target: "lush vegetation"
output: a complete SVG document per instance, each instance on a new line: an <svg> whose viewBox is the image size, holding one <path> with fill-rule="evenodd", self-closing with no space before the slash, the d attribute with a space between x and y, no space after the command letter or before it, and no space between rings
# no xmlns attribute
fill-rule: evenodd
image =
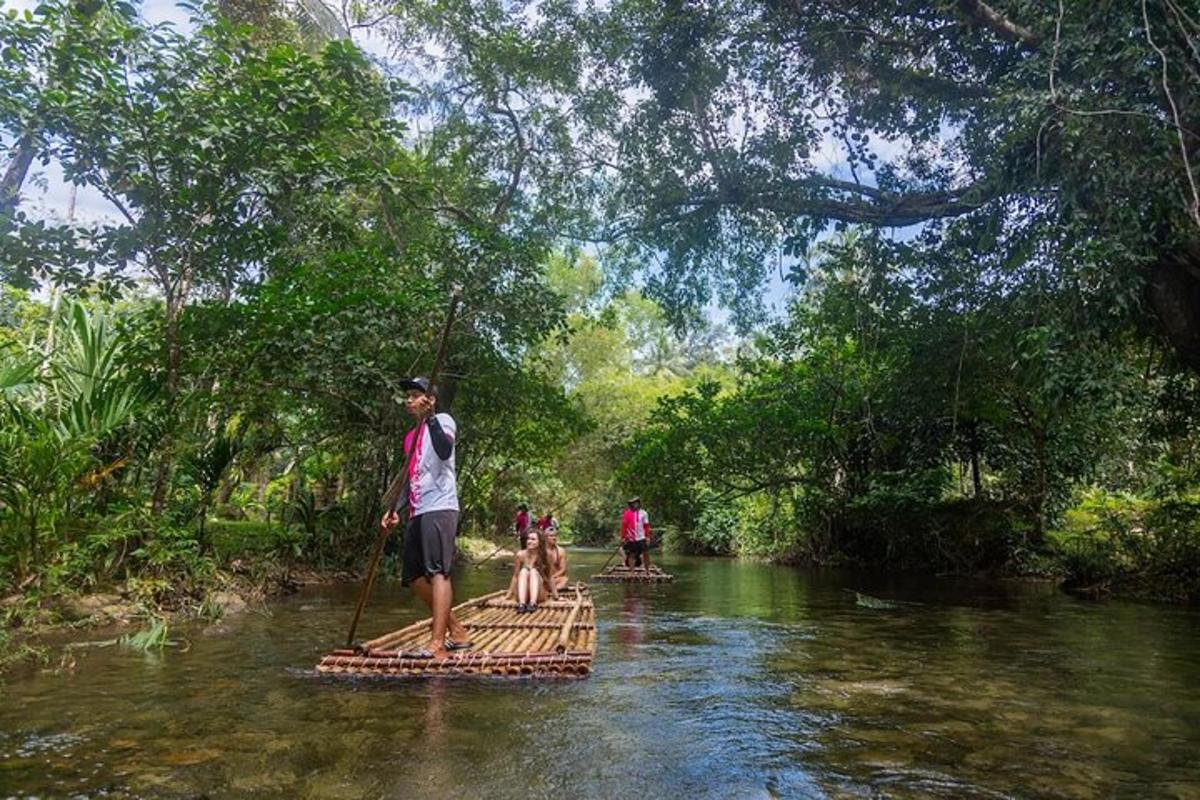
<svg viewBox="0 0 1200 800"><path fill-rule="evenodd" d="M128 3L50 2L0 24L0 566L10 615L31 599L117 585L149 606L196 605L231 575L273 566L354 569L362 562L407 421L397 400L399 379L428 367L450 287L461 286L467 308L454 329L444 398L460 421L459 463L466 532L501 537L520 498L563 519L577 542L610 542L624 496L638 492L673 548L801 561L1064 576L1083 589L1123 586L1174 598L1200 597L1200 222L1195 173L1198 19L1170 0L1095 13L1091 3L828 3L647 2L510 4L441 0L313 14L317 6L230 1L196 10L187 31L148 23ZM112 209L101 222L38 212L27 200L42 163ZM369 58L348 36L366 29L388 57ZM773 317L763 295L786 303Z"/></svg>

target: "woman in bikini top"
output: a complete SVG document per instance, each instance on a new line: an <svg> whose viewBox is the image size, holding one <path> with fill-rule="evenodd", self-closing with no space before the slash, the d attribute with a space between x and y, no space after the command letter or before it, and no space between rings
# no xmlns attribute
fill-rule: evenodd
<svg viewBox="0 0 1200 800"><path fill-rule="evenodd" d="M509 595L517 600L517 613L529 613L537 609L537 604L545 600L549 593L557 598L557 590L547 578L549 561L545 543L538 531L529 530L525 549L518 551L514 559L514 570L509 589Z"/></svg>

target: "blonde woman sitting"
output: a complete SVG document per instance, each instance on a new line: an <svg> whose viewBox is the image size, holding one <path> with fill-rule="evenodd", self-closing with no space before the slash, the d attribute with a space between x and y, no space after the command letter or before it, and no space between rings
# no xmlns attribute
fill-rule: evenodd
<svg viewBox="0 0 1200 800"><path fill-rule="evenodd" d="M553 526L546 530L546 550L548 557L550 578L553 587L557 592L565 589L569 582L568 573L567 557L564 548L558 545L558 526Z"/></svg>
<svg viewBox="0 0 1200 800"><path fill-rule="evenodd" d="M517 600L517 613L530 613L537 610L537 604L545 600L548 595L557 599L557 589L549 578L549 569L550 561L545 540L539 531L532 529L528 532L525 548L517 552L514 561L514 570L509 589L509 595Z"/></svg>

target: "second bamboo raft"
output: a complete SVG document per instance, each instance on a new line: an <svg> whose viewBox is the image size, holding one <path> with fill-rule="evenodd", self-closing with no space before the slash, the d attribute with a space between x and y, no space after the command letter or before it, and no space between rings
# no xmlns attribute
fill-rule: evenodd
<svg viewBox="0 0 1200 800"><path fill-rule="evenodd" d="M665 572L655 564L649 567L628 567L622 564L617 564L592 577L593 581L610 583L621 582L656 583L673 581L674 575Z"/></svg>
<svg viewBox="0 0 1200 800"><path fill-rule="evenodd" d="M517 614L515 601L508 598L503 590L469 600L455 607L453 612L470 633L472 649L452 652L446 659L417 658L409 654L426 646L430 638L431 619L426 619L366 642L355 649L339 649L325 656L316 667L319 672L329 674L408 677L495 675L542 677L581 677L590 673L596 650L596 630L594 606L586 584L578 583L561 590L558 600L546 600L535 613Z"/></svg>

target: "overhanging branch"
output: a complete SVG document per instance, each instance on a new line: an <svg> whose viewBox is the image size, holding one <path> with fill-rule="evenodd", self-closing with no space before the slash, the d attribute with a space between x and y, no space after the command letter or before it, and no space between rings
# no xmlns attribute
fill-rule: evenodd
<svg viewBox="0 0 1200 800"><path fill-rule="evenodd" d="M1030 48L1036 48L1041 42L1041 38L1031 30L1011 20L981 0L958 0L957 5L964 15L973 22L987 28L1004 40L1018 43Z"/></svg>
<svg viewBox="0 0 1200 800"><path fill-rule="evenodd" d="M661 214L653 215L656 225L680 221L700 211L730 208L767 211L785 217L813 217L826 220L890 227L902 227L942 218L960 216L977 210L998 195L989 183L978 182L959 189L925 192L895 193L875 187L826 177L815 176L780 186L749 189L739 186L727 186L710 196L695 195L685 200L660 208Z"/></svg>

